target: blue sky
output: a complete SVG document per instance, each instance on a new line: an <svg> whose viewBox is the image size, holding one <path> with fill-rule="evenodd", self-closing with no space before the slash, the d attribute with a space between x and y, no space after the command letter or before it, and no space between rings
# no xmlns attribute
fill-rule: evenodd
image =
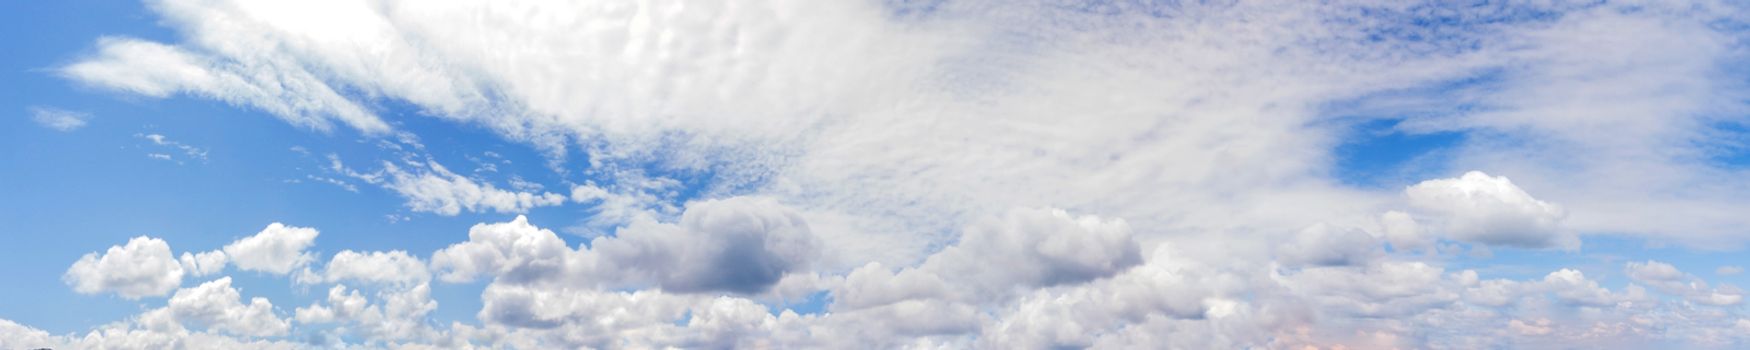
<svg viewBox="0 0 1750 350"><path fill-rule="evenodd" d="M891 2L773 2L699 7L663 1L600 6L506 3L313 2L307 6L170 0L133 2L77 1L2 4L0 74L0 221L6 224L0 270L14 287L0 290L0 348L328 347L583 348L626 346L1051 348L1168 345L1184 347L1517 348L1558 345L1740 347L1750 341L1750 314L1743 302L1749 215L1750 86L1743 76L1750 8L1725 1L1664 4L1272 4ZM177 259L187 253L223 258L215 268ZM320 231L313 239L295 237L295 227ZM347 305L346 290L367 300Z"/></svg>

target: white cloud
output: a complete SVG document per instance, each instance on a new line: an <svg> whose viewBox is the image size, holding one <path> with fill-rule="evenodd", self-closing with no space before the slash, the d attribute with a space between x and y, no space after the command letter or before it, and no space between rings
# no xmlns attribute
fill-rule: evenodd
<svg viewBox="0 0 1750 350"><path fill-rule="evenodd" d="M47 348L56 349L239 349L286 350L303 348L302 344L293 341L251 339L203 332L173 331L160 331L132 328L124 324L105 325L82 335L54 335L7 320L0 320L0 347L8 348L31 349Z"/></svg>
<svg viewBox="0 0 1750 350"><path fill-rule="evenodd" d="M313 245L319 232L312 228L289 226L279 223L272 223L255 235L238 240L225 246L222 250L239 269L266 272L277 274L287 274L296 268L312 261L313 257L305 253L305 249Z"/></svg>
<svg viewBox="0 0 1750 350"><path fill-rule="evenodd" d="M159 146L173 148L179 151L189 158L206 161L208 157L208 151L204 149L196 147L180 142L172 140L161 134L135 134L136 137L148 140ZM151 153L149 157L170 160L170 155L159 153Z"/></svg>
<svg viewBox="0 0 1750 350"><path fill-rule="evenodd" d="M431 166L431 172L413 173L405 171L391 163L384 163L385 171L390 177L384 186L407 198L409 207L416 211L434 212L441 215L452 216L464 210L471 212L495 211L501 213L520 213L536 207L564 204L567 198L563 195L553 193L517 192L500 189L493 185L481 183L450 172L434 162Z"/></svg>
<svg viewBox="0 0 1750 350"><path fill-rule="evenodd" d="M571 251L568 246L551 231L530 225L525 216L520 215L512 221L492 224L477 224L469 229L467 241L451 245L432 254L430 266L445 282L466 282L481 276L491 276L512 281L527 281L550 278L565 268Z"/></svg>
<svg viewBox="0 0 1750 350"><path fill-rule="evenodd" d="M1433 237L1429 236L1409 214L1398 211L1389 211L1381 215L1380 222L1382 229L1382 235L1392 246L1396 251L1418 251L1433 248L1435 242Z"/></svg>
<svg viewBox="0 0 1750 350"><path fill-rule="evenodd" d="M1743 268L1738 266L1732 265L1726 266L1721 266L1715 270L1715 274L1722 276L1731 276L1739 274L1743 272Z"/></svg>
<svg viewBox="0 0 1750 350"><path fill-rule="evenodd" d="M68 268L62 279L77 292L88 294L111 292L128 299L137 299L150 296L162 296L177 288L181 283L185 271L172 254L167 243L162 239L141 236L130 239L124 246L113 246L101 255L93 252L85 255Z"/></svg>
<svg viewBox="0 0 1750 350"><path fill-rule="evenodd" d="M322 272L318 273L307 271L299 275L298 280L307 283L330 283L346 281L409 286L424 283L430 280L431 275L425 262L402 251L376 252L359 253L348 249L335 254L323 268Z"/></svg>
<svg viewBox="0 0 1750 350"><path fill-rule="evenodd" d="M41 126L58 131L65 132L69 132L82 128L87 125L91 117L89 113L78 112L49 107L31 107L29 110L31 114L31 120Z"/></svg>
<svg viewBox="0 0 1750 350"><path fill-rule="evenodd" d="M205 328L236 335L251 336L274 336L286 334L290 328L290 323L276 315L272 303L261 297L251 298L247 304L243 303L240 291L232 287L230 277L223 277L194 287L178 290L169 300L165 308L149 311L141 315L142 322L150 326L153 321L161 317L167 317L172 323L168 325L178 328L188 326Z"/></svg>
<svg viewBox="0 0 1750 350"><path fill-rule="evenodd" d="M439 333L428 326L426 316L438 307L438 303L430 298L430 285L422 283L416 285L406 285L379 290L376 295L378 303L373 304L359 290L351 289L344 285L336 285L329 289L325 304L315 304L295 309L295 319L302 324L324 324L339 323L343 329L372 342L417 340L434 340Z"/></svg>
<svg viewBox="0 0 1750 350"><path fill-rule="evenodd" d="M507 282L573 283L593 286L654 284L668 290L683 292L718 291L744 293L762 293L775 284L787 273L805 267L815 259L816 242L807 225L795 212L769 199L738 198L690 203L677 224L638 221L623 228L614 237L599 237L591 241L588 248L570 249L549 230L535 228L520 216L512 222L490 225L476 225L470 232L470 240L435 252L432 265L446 281L463 281L488 273Z"/></svg>
<svg viewBox="0 0 1750 350"><path fill-rule="evenodd" d="M1477 171L1471 171L1458 178L1428 180L1406 188L1405 193L1413 206L1430 212L1443 223L1441 230L1451 238L1464 241L1496 245L1532 248L1558 247L1570 250L1578 249L1579 241L1572 232L1560 225L1566 213L1558 206L1535 199L1504 177L1496 177Z"/></svg>
<svg viewBox="0 0 1750 350"><path fill-rule="evenodd" d="M1680 271L1670 264L1651 260L1644 262L1630 262L1625 265L1625 274L1634 281L1648 285L1661 292L1684 298L1693 302L1718 306L1729 306L1741 303L1744 297L1742 291L1730 286L1723 286L1719 288L1710 288L1708 284L1697 277Z"/></svg>
<svg viewBox="0 0 1750 350"><path fill-rule="evenodd" d="M181 266L192 276L205 276L215 274L221 271L229 262L229 258L223 251L216 250L198 253L183 252L178 259Z"/></svg>
<svg viewBox="0 0 1750 350"><path fill-rule="evenodd" d="M255 57L279 62L254 61L233 65L178 47L131 38L106 37L98 40L96 54L61 69L61 73L75 80L103 88L158 98L168 97L174 94L189 94L260 109L297 125L323 130L330 129L330 120L338 120L364 132L382 132L390 129L387 124L322 81L316 75L265 55Z"/></svg>
<svg viewBox="0 0 1750 350"><path fill-rule="evenodd" d="M318 304L295 309L295 318L298 322L306 324L319 324L351 319L362 313L368 305L368 300L363 297L358 290L349 290L345 285L335 285L329 289L325 305Z"/></svg>
<svg viewBox="0 0 1750 350"><path fill-rule="evenodd" d="M406 199L406 206L414 211L435 213L446 216L456 216L464 211L474 212L523 213L533 208L565 204L568 198L562 194L536 191L524 192L506 190L484 181L463 176L449 170L429 155L405 150L401 143L417 150L424 147L410 139L397 142L381 141L396 151L402 158L400 164L386 161L382 162L383 168L372 172L362 172L346 167L337 155L328 155L329 165L323 170L338 175L352 178L390 190ZM350 191L356 192L357 188L348 183L335 179L310 175L312 180L336 184Z"/></svg>

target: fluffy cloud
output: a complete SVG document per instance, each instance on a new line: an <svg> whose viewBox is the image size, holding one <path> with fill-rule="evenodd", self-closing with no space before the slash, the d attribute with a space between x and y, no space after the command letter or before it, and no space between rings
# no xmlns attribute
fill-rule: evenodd
<svg viewBox="0 0 1750 350"><path fill-rule="evenodd" d="M340 324L343 331L350 331L353 335L374 343L390 341L438 341L440 333L427 325L426 316L438 307L438 303L430 298L430 285L422 284L381 289L376 294L378 302L373 303L356 289L350 289L344 285L335 285L329 289L325 302L297 308L293 317L300 323L309 325Z"/></svg>
<svg viewBox="0 0 1750 350"><path fill-rule="evenodd" d="M349 250L345 250L334 255L324 266L322 272L318 273L306 270L298 276L299 280L306 283L330 283L346 281L395 285L412 285L425 283L430 280L431 275L425 262L403 251L375 252L362 253Z"/></svg>
<svg viewBox="0 0 1750 350"><path fill-rule="evenodd" d="M112 246L104 254L89 253L79 259L63 274L63 280L77 292L88 294L113 292L127 299L137 299L149 296L162 296L179 287L186 271L173 256L167 243L160 239L142 236L130 239L124 246Z"/></svg>
<svg viewBox="0 0 1750 350"><path fill-rule="evenodd" d="M198 253L193 253L185 252L179 256L178 260L182 267L193 276L205 276L215 274L223 270L229 262L229 257L222 251L216 250Z"/></svg>
<svg viewBox="0 0 1750 350"><path fill-rule="evenodd" d="M442 280L449 282L465 282L481 276L491 276L511 281L529 281L553 276L566 266L566 260L572 252L565 243L549 230L538 228L528 223L526 216L519 215L513 221L493 224L478 224L469 229L467 241L455 244L433 253L430 266L439 273Z"/></svg>
<svg viewBox="0 0 1750 350"><path fill-rule="evenodd" d="M816 239L807 224L795 211L768 199L739 197L735 198L689 203L677 224L637 222L619 231L616 237L591 240L591 251L596 259L615 270L632 271L632 278L653 282L668 290L682 292L705 291L728 291L742 293L760 293L777 283L786 273L806 268L817 256Z"/></svg>
<svg viewBox="0 0 1750 350"><path fill-rule="evenodd" d="M1571 250L1578 249L1579 240L1572 232L1560 225L1566 213L1558 206L1535 199L1504 177L1496 177L1477 171L1471 171L1458 178L1428 180L1406 188L1405 193L1413 206L1430 212L1443 222L1442 231L1453 239L1487 244L1531 248L1558 247Z"/></svg>
<svg viewBox="0 0 1750 350"><path fill-rule="evenodd" d="M550 231L533 227L521 215L513 222L490 225L476 225L470 232L470 240L435 252L432 264L445 281L464 281L479 275L490 274L506 282L569 283L584 285L629 285L653 284L668 290L681 292L716 291L755 293L766 291L788 272L804 267L814 259L817 249L808 225L793 211L769 199L732 198L689 203L678 223L637 222L622 229L614 236L597 238L591 241L588 248L570 249Z"/></svg>
<svg viewBox="0 0 1750 350"><path fill-rule="evenodd" d="M308 263L314 258L305 253L305 249L313 245L319 233L316 229L290 226L279 223L272 223L255 235L238 240L225 246L223 252L238 269L267 272L277 274L285 274L300 266Z"/></svg>
<svg viewBox="0 0 1750 350"><path fill-rule="evenodd" d="M271 302L261 297L251 298L247 304L243 303L240 291L232 287L230 277L223 277L194 287L179 290L170 298L166 307L146 312L140 316L140 322L148 328L157 329L191 327L205 328L230 334L248 336L273 336L286 334L290 327L289 322L278 317Z"/></svg>
<svg viewBox="0 0 1750 350"><path fill-rule="evenodd" d="M246 348L287 346L272 338L295 337L320 346L541 348L548 347L944 347L967 348L1129 347L1156 344L1192 347L1442 347L1541 346L1553 341L1603 345L1635 338L1667 339L1688 344L1731 344L1745 339L1729 335L1736 316L1652 298L1638 284L1612 290L1575 269L1558 269L1534 280L1479 279L1477 271L1454 271L1380 250L1379 241L1358 230L1315 224L1284 245L1263 245L1279 262L1206 260L1207 249L1234 249L1161 243L1145 259L1125 221L1044 209L1019 209L968 224L958 242L910 267L891 268L876 261L843 274L814 275L804 258L773 270L738 272L721 261L785 261L785 250L820 251L817 242L794 246L771 242L807 237L806 225L784 207L768 199L736 198L690 204L680 222L635 224L577 249L523 219L475 226L466 241L435 252L429 266L450 282L494 276L482 293L476 324L437 325L428 320L439 304L432 297L427 264L409 253L340 251L317 269L305 269L295 280L308 284L358 282L364 289L338 284L327 287L325 298L282 317L265 298L244 300L228 276L179 291L162 306L81 337L57 336L0 322L10 345L80 347L198 344ZM1715 304L1736 289L1715 288L1664 263L1630 263L1624 272L1634 280L1700 304ZM811 315L772 310L775 289L827 292L827 313ZM704 249L729 239L762 243L754 250ZM720 276L761 276L764 271L783 279L746 278L727 285ZM989 261L1000 261L1009 272L992 275ZM1339 247L1352 238L1364 243L1358 250ZM1679 325L1663 330L1647 327L1661 322ZM651 257L636 266L617 262ZM1251 254L1239 249L1212 255Z"/></svg>
<svg viewBox="0 0 1750 350"><path fill-rule="evenodd" d="M1035 287L1084 282L1113 275L1142 262L1139 245L1131 238L1130 227L1122 220L1085 216L1075 217L1062 210L1050 209L1017 209L997 218L982 221L966 228L958 244L944 249L926 260L920 269L952 278L958 284L964 284L990 292L1017 286ZM989 266L1001 266L1005 268L993 270Z"/></svg>

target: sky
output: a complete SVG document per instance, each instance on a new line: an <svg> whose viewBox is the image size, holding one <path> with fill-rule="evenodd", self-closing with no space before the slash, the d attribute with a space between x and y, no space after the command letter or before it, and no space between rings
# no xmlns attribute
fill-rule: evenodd
<svg viewBox="0 0 1750 350"><path fill-rule="evenodd" d="M1085 348L1271 349L1742 348L1750 346L1750 312L1744 302L1750 211L1750 6L1734 1L740 1L396 1L68 0L0 4L0 240L0 349L163 349L938 348L1008 349Z"/></svg>

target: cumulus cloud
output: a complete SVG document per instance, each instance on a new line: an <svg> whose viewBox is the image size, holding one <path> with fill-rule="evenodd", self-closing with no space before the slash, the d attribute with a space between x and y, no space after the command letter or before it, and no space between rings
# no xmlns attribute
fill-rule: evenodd
<svg viewBox="0 0 1750 350"><path fill-rule="evenodd" d="M1579 241L1572 232L1560 225L1566 213L1559 206L1535 199L1504 177L1491 176L1480 171L1471 171L1457 178L1428 180L1406 188L1404 192L1413 206L1428 211L1443 223L1441 231L1456 240L1496 245L1532 248L1558 247L1571 250L1578 249Z"/></svg>
<svg viewBox="0 0 1750 350"><path fill-rule="evenodd" d="M308 285L331 284L322 299L282 316L265 298L244 299L227 276L179 291L162 306L81 337L50 335L27 327L0 325L16 344L85 347L182 342L246 348L286 346L270 338L312 336L310 345L345 346L357 338L367 346L530 348L559 347L942 347L969 348L1135 347L1149 344L1197 347L1411 346L1421 344L1469 347L1536 346L1550 340L1602 345L1634 336L1730 343L1740 338L1707 335L1730 331L1731 314L1709 313L1653 298L1637 285L1612 290L1576 269L1558 269L1534 280L1480 279L1476 270L1450 271L1425 261L1400 261L1380 250L1380 241L1358 230L1320 224L1306 229L1274 253L1282 262L1211 261L1200 257L1204 247L1157 244L1145 258L1125 221L1048 209L1018 209L967 224L959 241L913 266L892 268L875 261L843 274L813 275L806 259L788 260L785 250L818 251L819 246L772 243L809 234L789 209L763 198L734 198L690 204L679 222L629 226L613 237L598 237L585 247L569 248L554 232L533 226L525 218L473 227L467 240L433 253L429 269L446 281L461 282L489 276L476 317L479 324L434 325L428 318L440 305L432 297L427 264L407 252L339 252L318 268L306 268L295 280ZM1714 288L1664 263L1630 263L1624 272L1634 280L1702 304L1716 304L1698 293L1731 294L1736 289ZM804 315L772 306L771 289L795 289L827 292L827 313ZM721 244L730 239L761 243L760 249L740 250ZM1346 236L1366 242L1361 249L1339 248ZM1000 261L1009 272L994 274L987 261ZM1658 331L1646 325L1679 322L1678 327ZM183 254L199 267L202 254ZM776 261L792 265L758 265Z"/></svg>
<svg viewBox="0 0 1750 350"><path fill-rule="evenodd" d="M225 246L223 251L233 264L240 269L278 274L287 274L296 268L312 261L313 257L305 253L305 249L313 245L319 232L312 228L290 226L279 223L272 223L257 234L236 241Z"/></svg>
<svg viewBox="0 0 1750 350"><path fill-rule="evenodd" d="M668 224L645 221L632 224L617 232L616 237L592 239L590 250L601 263L613 264L615 270L633 270L633 279L646 279L672 291L728 291L742 293L760 293L776 283L787 273L805 268L817 257L816 239L807 223L795 211L769 199L738 197L721 200L712 200L688 204L678 223Z"/></svg>
<svg viewBox="0 0 1750 350"><path fill-rule="evenodd" d="M140 322L153 329L194 327L211 329L229 334L247 336L273 336L286 334L290 327L289 322L278 317L271 302L264 298L255 297L244 303L239 290L232 286L230 277L224 277L190 288L180 289L170 298L166 307L146 312L140 316Z"/></svg>
<svg viewBox="0 0 1750 350"><path fill-rule="evenodd" d="M336 324L353 335L373 342L418 341L428 341L440 340L438 331L428 326L426 316L438 307L438 303L430 298L430 285L421 283L416 285L407 285L381 289L376 294L377 303L373 303L357 289L350 289L345 285L335 285L328 290L325 302L295 309L294 317L299 323L313 325Z"/></svg>
<svg viewBox="0 0 1750 350"><path fill-rule="evenodd" d="M465 281L480 275L490 275L509 282L552 283L574 283L588 285L628 285L652 284L676 292L722 291L741 293L761 293L774 285L787 273L807 266L817 255L816 242L806 222L792 210L769 199L739 197L689 203L677 224L641 220L623 228L611 237L597 237L586 248L570 249L549 230L534 228L521 216L512 222L489 225L476 225L470 232L470 240L435 252L432 265L446 281Z"/></svg>
<svg viewBox="0 0 1750 350"><path fill-rule="evenodd" d="M229 262L229 257L222 251L216 250L198 253L193 253L185 252L179 256L178 260L182 267L192 276L205 276L215 274L223 270Z"/></svg>
<svg viewBox="0 0 1750 350"><path fill-rule="evenodd" d="M381 284L400 285L412 285L426 283L431 277L425 262L402 251L376 252L358 252L346 250L334 255L324 266L320 273L307 270L299 274L298 280L308 283L332 283L346 281Z"/></svg>
<svg viewBox="0 0 1750 350"><path fill-rule="evenodd" d="M73 264L63 276L63 280L77 292L88 294L111 292L128 299L138 299L143 297L164 295L180 286L185 270L172 254L168 245L164 240L143 236L130 239L125 245L110 247L104 254L92 253L86 254Z"/></svg>
<svg viewBox="0 0 1750 350"><path fill-rule="evenodd" d="M48 107L30 107L30 112L32 121L43 127L62 132L69 132L82 128L87 125L88 121L91 117L90 114Z"/></svg>
<svg viewBox="0 0 1750 350"><path fill-rule="evenodd" d="M430 267L439 273L442 280L449 282L466 282L481 276L490 276L511 281L527 281L551 277L566 267L566 260L572 252L562 239L549 230L539 228L529 224L525 216L520 215L511 222L488 224L477 224L469 229L467 241L451 245L432 254Z"/></svg>

